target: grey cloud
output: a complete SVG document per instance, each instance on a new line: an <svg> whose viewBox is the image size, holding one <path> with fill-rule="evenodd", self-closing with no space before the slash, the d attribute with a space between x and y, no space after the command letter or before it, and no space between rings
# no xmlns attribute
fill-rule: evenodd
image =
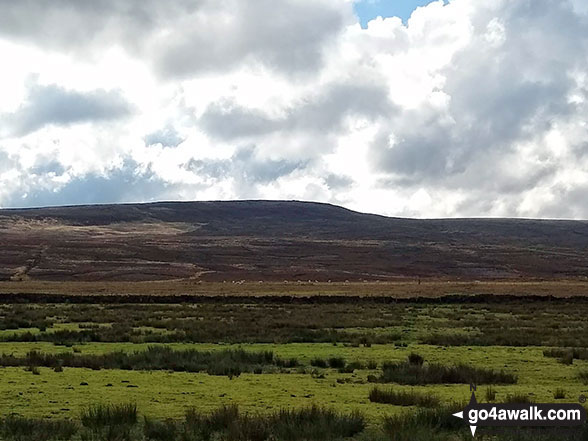
<svg viewBox="0 0 588 441"><path fill-rule="evenodd" d="M184 141L184 140L174 128L173 126L167 124L167 126L157 131L151 133L145 136L144 140L145 140L146 145L153 145L160 144L166 147L176 147Z"/></svg>
<svg viewBox="0 0 588 441"><path fill-rule="evenodd" d="M467 196L457 207L457 211L463 216L480 216L480 213L506 213L512 217L527 217L585 219L588 215L585 202L588 191L588 185L581 185L570 187L566 185L554 185L545 190L551 195L550 201L545 201L540 205L532 207L526 207L526 211L521 208L524 200L524 193L520 192L505 193L497 192L490 193L475 188L470 191Z"/></svg>
<svg viewBox="0 0 588 441"><path fill-rule="evenodd" d="M178 30L155 42L155 66L165 77L187 77L197 73L231 69L244 63L258 63L287 74L313 71L322 65L324 45L335 37L345 24L345 8L319 1L301 1L285 0L278 3L271 0L244 1L240 0L227 0L220 2L211 2L187 19L181 20L177 26Z"/></svg>
<svg viewBox="0 0 588 441"><path fill-rule="evenodd" d="M396 110L388 98L386 86L377 84L333 84L323 93L291 112L286 125L293 129L309 129L318 131L331 130L338 128L345 117L353 115L374 119L380 117L389 118Z"/></svg>
<svg viewBox="0 0 588 441"><path fill-rule="evenodd" d="M73 51L80 56L92 57L92 50L115 44L123 47L133 55L149 59L158 72L167 77L188 77L198 73L231 69L245 62L258 63L288 74L313 71L322 64L324 44L333 39L351 16L351 8L327 2L306 0L285 0L277 3L270 0L170 0L165 2L157 0L98 0L90 1L68 0L0 0L0 35L67 52Z"/></svg>
<svg viewBox="0 0 588 441"><path fill-rule="evenodd" d="M191 160L185 166L185 168L200 176L216 179L225 179L230 177L243 184L252 185L252 184L272 182L282 176L287 175L298 169L306 167L308 163L304 161L293 161L281 160L261 159L256 156L256 148L252 146L239 148L230 159L222 160Z"/></svg>
<svg viewBox="0 0 588 441"><path fill-rule="evenodd" d="M403 178L405 182L420 181L423 175L432 180L440 178L451 172L451 166L449 155L453 153L451 149L451 135L448 130L436 121L432 121L427 124L419 125L418 129L405 134L395 145L390 145L390 132L386 131L380 132L373 141L371 147L371 162L378 169L394 173Z"/></svg>
<svg viewBox="0 0 588 441"><path fill-rule="evenodd" d="M234 171L243 171L242 176L245 180L251 180L255 182L265 183L273 181L282 176L288 175L295 170L305 166L307 162L301 161L273 160L261 160L255 157L255 147L246 147L238 150L232 158L232 163Z"/></svg>
<svg viewBox="0 0 588 441"><path fill-rule="evenodd" d="M40 161L37 161L37 165L33 166L29 171L31 173L37 175L43 175L47 174L62 175L67 170L59 161L48 159Z"/></svg>
<svg viewBox="0 0 588 441"><path fill-rule="evenodd" d="M342 175L330 174L323 178L325 182L330 189L334 189L338 190L347 188L353 185L354 181L350 177Z"/></svg>
<svg viewBox="0 0 588 441"><path fill-rule="evenodd" d="M541 207L541 214L543 217L556 218L565 218L576 219L581 218L585 219L588 218L588 214L586 210L586 196L588 193L588 184L571 187L565 186L558 186L553 189L554 197L551 202L547 203Z"/></svg>
<svg viewBox="0 0 588 441"><path fill-rule="evenodd" d="M208 106L199 121L200 124L208 134L220 139L232 140L237 138L261 135L273 132L278 129L283 123L279 120L274 120L264 115L261 111L254 109L248 109L234 105L233 103L222 100Z"/></svg>
<svg viewBox="0 0 588 441"><path fill-rule="evenodd" d="M391 181L400 186L431 185L462 189L483 188L508 193L531 188L551 176L554 172L549 164L531 174L513 180L513 165L502 162L520 143L534 143L552 126L553 121L565 121L579 110L568 102L568 94L578 86L570 73L580 67L583 72L588 67L585 58L578 57L578 53L585 53L588 42L588 20L574 14L569 3L540 0L536 2L509 2L500 16L506 32L504 45L495 47L483 38L488 22L493 16L481 7L475 20L475 41L455 55L450 66L442 72L447 79L442 91L450 96L448 111L423 108L405 112L390 121L374 140L371 148L373 168L392 175ZM388 141L389 134L394 134L395 141L392 146Z"/></svg>
<svg viewBox="0 0 588 441"><path fill-rule="evenodd" d="M15 169L17 169L19 165L17 161L10 155L6 152L0 149L0 173L10 170Z"/></svg>
<svg viewBox="0 0 588 441"><path fill-rule="evenodd" d="M92 173L74 178L57 191L54 191L53 185L49 188L44 184L42 179L27 183L26 197L13 195L1 204L5 207L28 207L77 204L114 203L130 202L171 199L178 199L180 190L186 190L185 186L179 187L175 185L171 185L161 179L149 169L145 170L132 159L127 159L120 168L110 170L102 174ZM201 188L195 186L195 190Z"/></svg>
<svg viewBox="0 0 588 441"><path fill-rule="evenodd" d="M285 116L271 118L258 109L247 109L225 100L211 104L202 115L199 122L207 133L220 139L231 140L245 137L260 136L278 131L291 132L297 131L324 134L340 129L344 118L351 115L364 117L372 119L385 118L393 114L396 110L388 98L386 87L382 85L368 85L343 83L330 85L326 90L318 93L286 111Z"/></svg>
<svg viewBox="0 0 588 441"><path fill-rule="evenodd" d="M35 131L47 125L58 125L65 126L76 123L106 121L115 120L131 114L131 107L118 92L114 91L97 90L87 93L68 90L56 85L43 86L34 84L29 91L27 99L14 113L2 115L1 119L8 128L9 133L13 135L22 136Z"/></svg>
<svg viewBox="0 0 588 441"><path fill-rule="evenodd" d="M137 51L142 43L156 30L177 20L179 16L193 12L203 2L196 0L172 0L164 2L157 0L96 0L90 1L68 0L0 0L0 35L52 49L85 53L92 48L107 44L120 43L132 50Z"/></svg>

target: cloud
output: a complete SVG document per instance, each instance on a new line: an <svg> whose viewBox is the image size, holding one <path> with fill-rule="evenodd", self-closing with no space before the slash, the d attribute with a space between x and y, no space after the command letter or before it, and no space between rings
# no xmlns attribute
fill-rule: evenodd
<svg viewBox="0 0 588 441"><path fill-rule="evenodd" d="M85 52L87 56L91 50L113 44L123 44L130 49L138 50L149 36L162 26L171 26L182 14L189 14L200 7L202 1L184 0L173 0L163 3L156 0L129 0L122 2L115 0L100 0L88 2L82 2L75 0L24 0L17 2L6 0L0 0L0 35L19 41L23 41L54 50L74 52L79 56Z"/></svg>
<svg viewBox="0 0 588 441"><path fill-rule="evenodd" d="M74 52L81 57L93 56L91 49L95 50L113 45L122 45L130 55L147 59L162 76L175 78L188 77L196 73L222 71L239 67L243 63L260 64L289 75L317 70L322 62L326 43L334 38L353 17L351 7L334 0L282 0L278 5L270 0L259 0L252 2L237 0L171 0L164 2L153 0L131 0L127 1L105 0L82 2L74 0L24 0L20 2L0 0L0 35L48 48Z"/></svg>
<svg viewBox="0 0 588 441"><path fill-rule="evenodd" d="M353 15L353 2L346 0L282 0L278 2L231 0L145 0L80 2L75 0L0 2L0 55L7 54L6 80L0 87L7 99L0 118L5 137L0 140L0 205L158 199L311 198L382 214L427 217L452 216L511 216L588 217L588 207L579 201L588 184L588 58L588 15L581 1L440 0L414 11L405 23L398 18L374 19L363 30ZM63 76L54 66L63 64Z"/></svg>
<svg viewBox="0 0 588 441"><path fill-rule="evenodd" d="M279 178L290 174L296 170L304 169L309 163L302 161L274 160L267 158L259 157L257 150L254 145L238 148L235 152L229 159L219 160L190 160L185 166L186 169L201 177L212 178L218 180L229 179L234 180L239 193L243 195L248 191L254 191L251 187L257 184L263 184L275 181Z"/></svg>
<svg viewBox="0 0 588 441"><path fill-rule="evenodd" d="M85 93L65 89L57 85L40 85L36 84L29 89L27 99L14 113L2 115L0 119L8 128L8 132L13 136L23 136L35 131L47 125L66 126L77 123L109 121L118 119L128 116L131 112L131 107L118 92L114 91L97 90Z"/></svg>
<svg viewBox="0 0 588 441"><path fill-rule="evenodd" d="M183 139L173 126L168 125L163 128L149 134L145 136L145 141L146 145L151 145L160 144L163 146L172 147L176 147L185 140Z"/></svg>
<svg viewBox="0 0 588 441"><path fill-rule="evenodd" d="M322 0L283 0L278 4L271 0L258 0L254 2L234 0L226 0L219 2L207 2L193 14L181 18L175 25L181 30L154 40L155 66L160 73L167 77L188 77L198 73L217 72L236 68L243 64L261 65L288 75L315 71L321 67L325 53L325 46L334 39L352 17L350 8L336 1Z"/></svg>
<svg viewBox="0 0 588 441"><path fill-rule="evenodd" d="M326 184L329 188L333 188L337 189L349 187L353 184L353 180L349 177L340 175L330 174L324 179Z"/></svg>
<svg viewBox="0 0 588 441"><path fill-rule="evenodd" d="M200 123L207 133L220 139L229 140L258 136L276 132L291 132L295 133L299 131L321 133L327 133L340 130L345 118L350 117L361 117L373 119L390 116L394 111L394 107L387 97L387 91L384 85L340 84L331 84L322 91L312 92L295 103L280 110L280 116L268 116L260 109L242 107L230 101L224 100L211 103L200 118Z"/></svg>
<svg viewBox="0 0 588 441"><path fill-rule="evenodd" d="M418 189L430 186L456 191L477 190L475 198L466 197L466 202L480 198L491 202L479 207L479 212L518 215L542 213L540 205L530 211L520 210L516 202L501 204L516 195L520 203L526 197L525 193L543 185L549 191L558 170L576 168L563 153L556 155L550 149L548 137L563 126L576 123L584 103L573 102L569 98L581 87L575 72L587 72L588 63L577 56L588 41L573 37L588 31L586 19L575 14L568 3L542 1L531 4L524 2L498 2L491 7L486 1L471 9L468 20L473 28L470 42L454 52L449 63L435 71L442 78L441 87L431 90L432 98L441 93L442 100L429 99L415 108L405 109L400 116L381 127L371 146L371 160L374 168L390 176L389 185ZM467 3L455 1L448 8ZM465 201L457 209L465 210ZM563 145L564 150L570 149L573 145Z"/></svg>
<svg viewBox="0 0 588 441"><path fill-rule="evenodd" d="M23 193L8 200L5 206L31 207L78 204L113 203L164 200L172 200L181 198L181 192L177 185L170 184L161 179L150 169L146 169L131 159L127 159L119 166L101 173L91 173L81 176L74 177L68 181L59 185L58 192L50 186L43 186L40 180L34 185L27 185L19 190ZM192 186L193 191L200 188L197 186Z"/></svg>

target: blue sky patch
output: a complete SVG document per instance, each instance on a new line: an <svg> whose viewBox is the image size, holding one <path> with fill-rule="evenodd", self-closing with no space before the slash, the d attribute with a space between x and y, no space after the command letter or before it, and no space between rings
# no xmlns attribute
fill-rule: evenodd
<svg viewBox="0 0 588 441"><path fill-rule="evenodd" d="M379 16L385 17L399 16L405 24L413 11L419 6L424 6L432 2L434 0L360 0L354 4L354 8L355 12L359 18L362 28L366 28L369 21Z"/></svg>

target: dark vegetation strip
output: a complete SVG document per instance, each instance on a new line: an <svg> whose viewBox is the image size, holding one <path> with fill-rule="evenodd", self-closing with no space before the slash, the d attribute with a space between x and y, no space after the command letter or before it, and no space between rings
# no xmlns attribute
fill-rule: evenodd
<svg viewBox="0 0 588 441"><path fill-rule="evenodd" d="M404 385L449 384L473 383L476 384L514 384L518 381L516 376L508 372L476 367L461 363L451 366L447 366L436 363L424 363L422 357L411 354L406 362L384 363L381 374L378 376L372 375L368 376L368 381L375 383L396 383Z"/></svg>
<svg viewBox="0 0 588 441"><path fill-rule="evenodd" d="M254 342L265 343L272 343L279 339L281 343L318 343L351 342L357 346L361 345L384 344L401 340L401 334L392 332L380 335L370 335L366 332L359 334L336 330L310 329L294 329L289 336L282 332L273 335L272 338L260 336L256 338L244 336L240 338L233 332L229 331L218 339L212 338L213 332L194 330L179 330L168 332L147 332L124 325L116 325L111 327L101 327L96 329L80 330L63 330L65 329L37 332L19 332L0 336L0 342L51 342L58 345L70 346L74 344L97 342L168 343L198 343L202 342L217 343L219 339L234 343Z"/></svg>
<svg viewBox="0 0 588 441"><path fill-rule="evenodd" d="M548 339L545 335L537 334L534 335L534 328L520 329L522 332L515 332L509 331L506 327L501 329L493 328L488 329L481 333L471 334L443 334L437 333L418 339L421 344L440 346L533 346L542 345L551 342L555 342L555 339ZM578 339L571 335L561 337L562 342L577 343L585 339Z"/></svg>
<svg viewBox="0 0 588 441"><path fill-rule="evenodd" d="M472 439L469 427L465 426L462 420L452 416L453 413L463 410L467 403L453 403L453 404L432 408L417 408L415 411L384 417L383 430L387 440L394 441L447 441ZM475 439L490 441L582 441L588 439L588 426L585 424L579 427L565 428L558 427L554 428L532 427L524 428L509 427L511 428L488 427L478 428Z"/></svg>
<svg viewBox="0 0 588 441"><path fill-rule="evenodd" d="M348 344L352 346L394 343L398 345L415 342L443 346L483 346L490 345L588 348L588 304L570 303L538 303L508 302L499 304L475 304L439 305L407 303L391 304L269 304L248 303L234 304L149 304L145 305L107 304L24 304L0 305L0 330L19 330L21 331L0 333L0 341L45 341L66 345L88 342L170 343L175 342L214 343L292 343L297 342L316 343L323 342ZM61 329L60 324L75 324L78 328ZM422 338L422 329L427 329L430 334Z"/></svg>
<svg viewBox="0 0 588 441"><path fill-rule="evenodd" d="M121 351L95 355L86 355L71 353L49 354L36 351L30 351L23 357L18 357L11 354L1 354L0 359L0 366L23 366L31 368L40 366L53 368L74 367L79 368L104 369L141 370L169 370L185 372L206 372L212 375L218 375L237 376L244 372L250 372L260 373L269 367L295 368L299 362L295 359L282 359L275 356L271 351L251 352L239 349L231 349L215 351L181 350L177 351L167 347L150 346L146 351L128 352Z"/></svg>
<svg viewBox="0 0 588 441"><path fill-rule="evenodd" d="M428 393L423 393L411 390L382 389L374 386L369 393L369 399L371 402L403 406L437 407L440 403L439 398L432 394Z"/></svg>
<svg viewBox="0 0 588 441"><path fill-rule="evenodd" d="M0 433L6 440L33 441L68 440L78 436L83 440L141 441L146 440L173 441L200 441L223 440L256 441L299 441L339 440L353 436L363 431L365 427L365 417L358 412L340 413L330 409L315 406L293 410L282 410L266 415L251 415L241 413L237 406L225 406L207 414L192 409L187 412L183 421L159 421L145 418L140 425L135 404L126 405L95 405L83 411L81 417L81 424L73 421L62 421L58 422L12 416L0 421Z"/></svg>
<svg viewBox="0 0 588 441"><path fill-rule="evenodd" d="M588 348L552 348L543 351L543 355L546 357L558 358L561 363L569 365L573 364L573 359L582 360L588 360Z"/></svg>
<svg viewBox="0 0 588 441"><path fill-rule="evenodd" d="M400 304L412 303L419 304L478 304L482 303L497 304L508 302L567 303L575 303L588 304L588 296L563 297L548 295L477 294L453 294L434 297L424 297L365 296L320 294L312 295L213 295L189 294L171 295L131 294L54 294L32 293L0 293L0 303L10 304L25 303L46 303L50 304L61 303L88 304L176 304L180 303L201 304L240 304L244 303L265 304L277 304L281 303L298 304Z"/></svg>
<svg viewBox="0 0 588 441"><path fill-rule="evenodd" d="M471 439L469 428L451 414L463 409L466 403L458 403L434 408L420 408L385 418L381 428L367 429L364 416L357 412L343 413L316 406L292 410L283 410L264 415L242 414L237 406L223 406L210 413L203 413L193 409L188 410L182 420L157 420L145 417L140 419L135 404L94 405L82 411L80 420L54 420L26 418L12 415L0 420L0 439L8 441L68 441L72 440L97 441L212 441L216 440L237 441L337 441L346 439L394 441L441 441ZM475 437L487 441L581 441L588 438L587 425L573 428L505 428L480 427Z"/></svg>

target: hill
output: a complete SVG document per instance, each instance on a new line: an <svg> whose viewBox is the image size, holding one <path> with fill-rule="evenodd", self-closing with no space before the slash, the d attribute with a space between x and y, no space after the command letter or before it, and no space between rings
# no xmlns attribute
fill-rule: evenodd
<svg viewBox="0 0 588 441"><path fill-rule="evenodd" d="M291 201L216 201L212 202L170 202L0 210L0 280L109 281L159 280L189 278L208 281L265 280L304 280L335 281L427 279L486 280L586 279L588 275L588 221L504 219L444 219L426 220L393 218L356 212L328 204Z"/></svg>

